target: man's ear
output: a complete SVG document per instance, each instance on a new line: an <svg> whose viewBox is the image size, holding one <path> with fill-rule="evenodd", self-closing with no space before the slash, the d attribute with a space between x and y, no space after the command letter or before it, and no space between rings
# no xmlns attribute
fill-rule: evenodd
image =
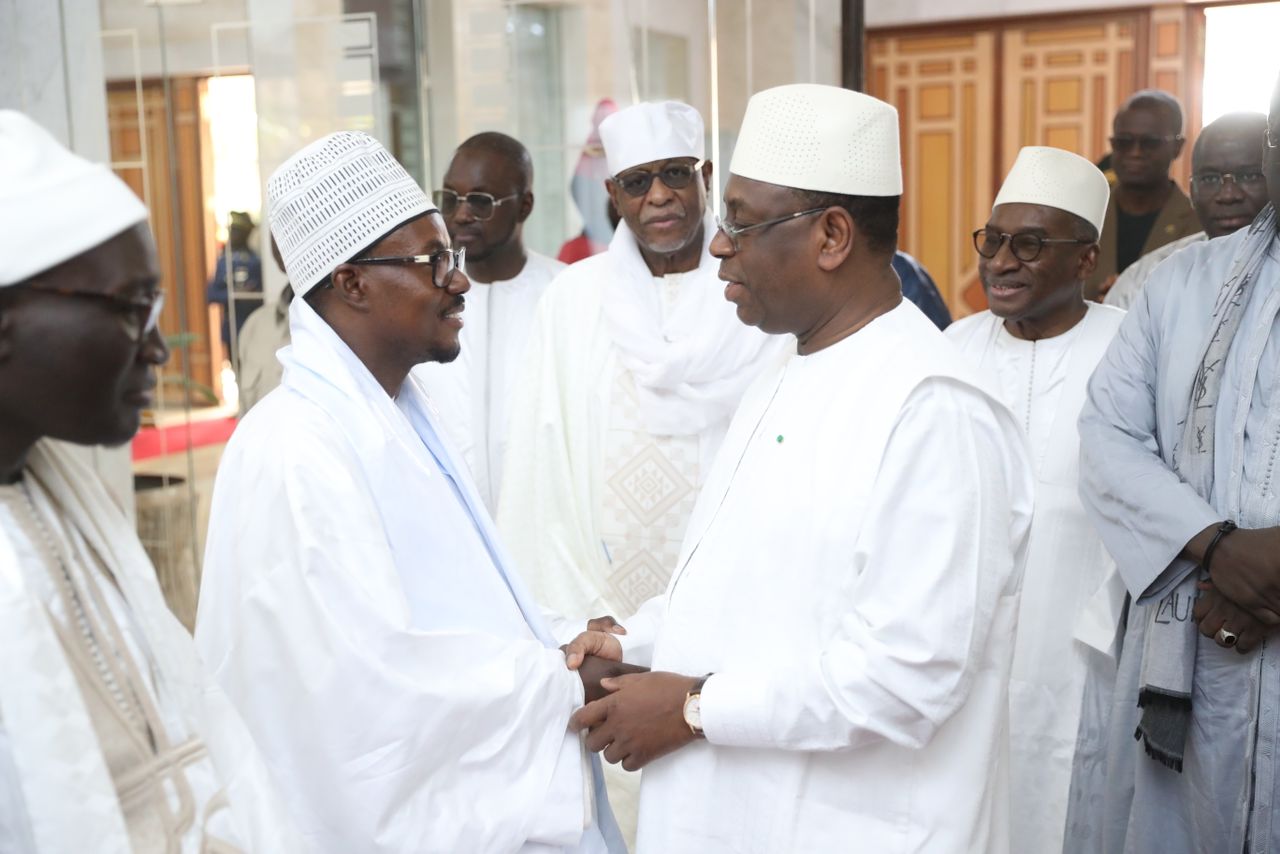
<svg viewBox="0 0 1280 854"><path fill-rule="evenodd" d="M1181 154L1185 145L1185 139L1179 136L1174 142L1174 150L1172 159L1176 160Z"/></svg>
<svg viewBox="0 0 1280 854"><path fill-rule="evenodd" d="M706 160L701 168L704 186L708 193L711 192L713 184L713 166L712 161Z"/></svg>
<svg viewBox="0 0 1280 854"><path fill-rule="evenodd" d="M843 264L853 252L855 240L864 242L864 238L858 230L849 212L840 207L831 207L817 217L816 229L821 239L818 257L818 267L826 272L833 272Z"/></svg>
<svg viewBox="0 0 1280 854"><path fill-rule="evenodd" d="M370 310L368 281L365 276L365 271L358 265L344 263L335 268L331 276L333 293L336 299L351 308L362 313L366 313Z"/></svg>
<svg viewBox="0 0 1280 854"><path fill-rule="evenodd" d="M1096 269L1100 252L1099 245L1095 243L1091 245L1080 255L1077 272L1077 277L1082 280L1087 280L1093 273Z"/></svg>
<svg viewBox="0 0 1280 854"><path fill-rule="evenodd" d="M519 201L517 217L517 223L523 223L530 216L534 208L534 194L532 190L526 190L521 195Z"/></svg>

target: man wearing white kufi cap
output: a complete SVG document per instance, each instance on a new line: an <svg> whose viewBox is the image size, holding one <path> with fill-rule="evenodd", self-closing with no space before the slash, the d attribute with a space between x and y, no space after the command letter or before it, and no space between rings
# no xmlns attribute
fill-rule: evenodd
<svg viewBox="0 0 1280 854"><path fill-rule="evenodd" d="M725 192L726 218L712 243L727 296L744 322L796 340L745 394L694 513L669 589L625 622L628 634L585 633L569 647L652 664L654 672L605 680L612 693L575 714L575 725L589 729L586 746L627 767L644 767L639 834L640 852L1007 852L1006 693L1032 487L1024 442L1009 411L985 391L953 345L902 294L892 267L901 181L896 110L871 97L832 87L795 84L760 92L748 104Z"/></svg>
<svg viewBox="0 0 1280 854"><path fill-rule="evenodd" d="M1010 686L1013 851L1060 851L1063 845L1073 764L1079 774L1102 775L1105 761L1103 716L1114 682L1119 624L1124 597L1123 584L1077 494L1080 441L1076 426L1089 378L1123 320L1123 311L1084 300L1084 286L1095 266L1109 192L1107 178L1087 159L1053 147L1023 147L996 198L989 221L973 234L981 278L991 309L952 324L946 334L968 355L1014 413L1028 436L1037 486Z"/></svg>
<svg viewBox="0 0 1280 854"><path fill-rule="evenodd" d="M162 303L155 250L143 204L108 168L78 158L20 112L0 110L0 403L0 851L16 854L302 851L300 841L244 724L201 665L188 633L166 607L154 571L132 527L96 476L55 439L79 445L121 445L134 435L168 351L156 327Z"/></svg>
<svg viewBox="0 0 1280 854"><path fill-rule="evenodd" d="M712 183L701 116L688 104L669 102L637 104L607 117L599 126L610 174L606 187L622 220L607 251L579 262L557 276L540 302L526 354L527 368L511 410L499 526L542 603L568 616L581 618L632 611L667 585L695 501L740 395L781 343L741 324L723 298L708 247L714 232L705 196ZM611 774L611 798L624 828L634 814L635 777L627 780Z"/></svg>
<svg viewBox="0 0 1280 854"><path fill-rule="evenodd" d="M282 352L284 380L244 418L225 451L215 485L196 635L198 644L252 730L314 852L599 852L621 850L599 780L566 724L600 662L573 673L502 547L471 479L411 368L423 362L456 359L467 281L440 216L402 166L377 141L362 133L339 131L302 149L272 174L267 185L271 228L298 296L290 305L291 346Z"/></svg>

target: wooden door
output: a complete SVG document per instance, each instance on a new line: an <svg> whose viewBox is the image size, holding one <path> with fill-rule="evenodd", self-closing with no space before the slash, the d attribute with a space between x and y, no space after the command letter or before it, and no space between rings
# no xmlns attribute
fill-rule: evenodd
<svg viewBox="0 0 1280 854"><path fill-rule="evenodd" d="M171 340L178 335L182 345L174 348L163 375L172 379L165 384L163 403L180 406L183 374L189 370L191 380L205 387L214 387L216 370L209 350L217 332L211 335L209 313L205 300L205 285L210 275L209 244L205 205L206 191L202 140L205 136L199 107L201 81L195 78L171 78L168 84L173 113L171 136L165 87L158 81L108 86L108 121L113 169L148 206L150 227L155 238L166 300L160 323L162 332ZM196 394L192 403L207 403Z"/></svg>
<svg viewBox="0 0 1280 854"><path fill-rule="evenodd" d="M900 246L925 264L954 314L970 314L965 293L976 280L976 257L968 234L986 220L993 199L996 127L992 119L996 109L996 37L991 31L969 33L872 38L869 42L868 92L899 109L904 177Z"/></svg>

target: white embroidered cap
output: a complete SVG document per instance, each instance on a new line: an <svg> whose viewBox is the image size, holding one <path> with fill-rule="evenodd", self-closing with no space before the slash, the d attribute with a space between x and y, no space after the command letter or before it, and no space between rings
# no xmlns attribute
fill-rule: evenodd
<svg viewBox="0 0 1280 854"><path fill-rule="evenodd" d="M68 150L43 128L21 112L0 109L0 259L0 286L16 284L85 252L147 219L147 210L135 193L106 166L89 162Z"/></svg>
<svg viewBox="0 0 1280 854"><path fill-rule="evenodd" d="M269 226L281 253L290 282L297 293L304 296L336 268L407 221L436 208L399 162L374 138L362 132L344 131L325 136L300 150L273 172L267 183Z"/></svg>
<svg viewBox="0 0 1280 854"><path fill-rule="evenodd" d="M813 84L791 84L756 92L749 100L730 165L730 172L745 178L798 189L858 196L900 196L903 188L897 110L892 106L868 95L836 87Z"/></svg>
<svg viewBox="0 0 1280 854"><path fill-rule="evenodd" d="M599 134L605 150L607 164L610 175L615 176L626 170L645 163L683 157L705 160L706 143L703 119L696 109L684 103L673 101L642 103L621 110L605 118L599 125Z"/></svg>
<svg viewBox="0 0 1280 854"><path fill-rule="evenodd" d="M995 200L994 206L1012 203L1022 203L1054 207L1076 215L1093 225L1101 233L1109 198L1110 188L1105 175L1090 161L1076 154L1052 147L1029 146L1021 149Z"/></svg>

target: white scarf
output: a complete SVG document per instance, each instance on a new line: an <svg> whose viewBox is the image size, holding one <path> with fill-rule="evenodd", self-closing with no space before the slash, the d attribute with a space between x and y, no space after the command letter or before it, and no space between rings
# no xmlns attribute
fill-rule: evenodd
<svg viewBox="0 0 1280 854"><path fill-rule="evenodd" d="M619 224L608 251L612 276L604 286L603 315L622 364L634 375L643 426L653 435L691 435L730 418L747 386L758 376L761 358L772 354L785 336L769 336L740 322L733 305L723 297L723 284L717 276L718 262L707 250L716 230L709 214L703 220L703 245L699 266L690 273L671 314L664 319L656 279L647 267L634 236L624 222Z"/></svg>

